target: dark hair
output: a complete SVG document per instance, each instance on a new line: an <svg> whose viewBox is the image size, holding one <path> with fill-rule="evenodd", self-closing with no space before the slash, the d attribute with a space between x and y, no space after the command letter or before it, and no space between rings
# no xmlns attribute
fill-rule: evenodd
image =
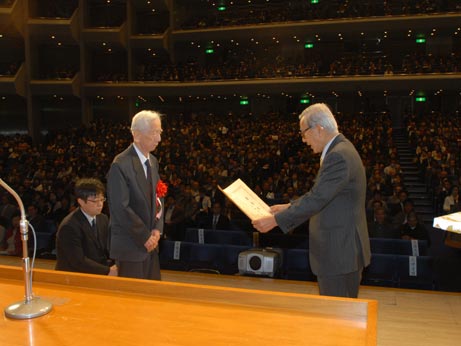
<svg viewBox="0 0 461 346"><path fill-rule="evenodd" d="M82 178L77 181L75 185L75 194L76 198L79 198L85 201L90 197L100 194L105 195L105 188L103 184L100 180L93 178Z"/></svg>

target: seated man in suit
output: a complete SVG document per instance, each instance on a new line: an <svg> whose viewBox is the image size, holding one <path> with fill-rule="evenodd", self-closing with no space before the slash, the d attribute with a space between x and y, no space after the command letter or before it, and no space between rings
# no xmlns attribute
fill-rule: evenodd
<svg viewBox="0 0 461 346"><path fill-rule="evenodd" d="M221 230L228 230L230 227L230 223L229 219L226 215L222 214L222 208L220 203L218 202L214 202L211 211L208 215L204 224L204 228L208 229Z"/></svg>
<svg viewBox="0 0 461 346"><path fill-rule="evenodd" d="M431 245L430 238L428 231L424 225L420 223L417 215L413 210L407 215L407 223L402 225L400 228L400 234L402 239L411 240L415 239L418 240L426 240L429 246Z"/></svg>
<svg viewBox="0 0 461 346"><path fill-rule="evenodd" d="M386 210L382 207L377 207L374 212L373 221L368 223L368 230L370 238L392 238L396 239L400 238L399 230L396 230L388 220L387 217Z"/></svg>
<svg viewBox="0 0 461 346"><path fill-rule="evenodd" d="M105 191L104 185L98 179L81 179L76 182L75 189L75 194L79 207L66 216L61 223L58 229L56 243L57 255L56 270L77 272L117 276L117 268L108 257L108 217L101 213L105 199L104 195Z"/></svg>

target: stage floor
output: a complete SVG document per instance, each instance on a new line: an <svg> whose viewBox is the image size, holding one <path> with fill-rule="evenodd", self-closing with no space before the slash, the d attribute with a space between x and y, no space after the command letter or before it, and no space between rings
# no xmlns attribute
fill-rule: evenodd
<svg viewBox="0 0 461 346"><path fill-rule="evenodd" d="M386 288L362 286L359 297L361 299L378 301L377 346L459 346L461 337L461 294L454 293ZM310 282L294 281L238 276L233 276L167 271L162 271L163 281L182 283L249 289L290 293L317 294L317 284ZM0 264L16 266L21 266L21 259L4 256L0 256ZM54 261L42 260L37 260L36 268L54 269Z"/></svg>

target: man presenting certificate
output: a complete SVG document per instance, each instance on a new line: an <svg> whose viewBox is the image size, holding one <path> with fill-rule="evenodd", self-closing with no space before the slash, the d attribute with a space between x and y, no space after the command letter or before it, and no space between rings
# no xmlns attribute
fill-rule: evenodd
<svg viewBox="0 0 461 346"><path fill-rule="evenodd" d="M315 153L321 153L319 170L314 185L310 191L292 203L272 206L270 210L271 214L252 220L253 226L261 232L267 232L277 226L285 233L298 226L309 219L309 249L310 263L313 273L317 275L320 295L348 297L357 297L363 268L370 263L370 245L368 235L365 207L366 189L366 179L365 170L360 157L352 143L339 133L336 120L326 104L314 104L303 111L299 118L300 133L303 142L310 146Z"/></svg>

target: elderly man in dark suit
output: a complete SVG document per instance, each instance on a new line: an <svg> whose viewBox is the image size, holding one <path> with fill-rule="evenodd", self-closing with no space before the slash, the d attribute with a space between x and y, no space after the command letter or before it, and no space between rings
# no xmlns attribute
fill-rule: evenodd
<svg viewBox="0 0 461 346"><path fill-rule="evenodd" d="M369 264L371 255L365 208L366 188L366 175L361 159L355 148L338 130L336 120L326 104L314 104L303 111L300 117L300 133L303 141L311 147L315 153L321 153L320 166L314 185L310 191L292 203L271 206L272 215L253 221L254 227L262 232L266 232L278 226L286 233L309 219L309 254L311 268L317 276L320 294L330 296L357 297L363 268Z"/></svg>
<svg viewBox="0 0 461 346"><path fill-rule="evenodd" d="M158 243L163 230L163 220L161 206L162 201L158 198L156 188L160 179L158 171L159 166L158 161L151 153L160 143L162 130L160 114L156 112L144 110L136 114L132 119L131 128L133 143L126 149L115 157L109 170L107 186L110 215L111 245L111 257L115 259L119 272L119 276L156 280L160 280L160 268L158 254Z"/></svg>
<svg viewBox="0 0 461 346"><path fill-rule="evenodd" d="M103 184L98 179L81 179L76 182L75 189L75 193L79 207L66 216L61 223L58 230L56 238L57 259L56 266L56 270L88 273L115 276L117 275L117 268L108 257L108 217L101 213L105 199L104 195L105 189Z"/></svg>

